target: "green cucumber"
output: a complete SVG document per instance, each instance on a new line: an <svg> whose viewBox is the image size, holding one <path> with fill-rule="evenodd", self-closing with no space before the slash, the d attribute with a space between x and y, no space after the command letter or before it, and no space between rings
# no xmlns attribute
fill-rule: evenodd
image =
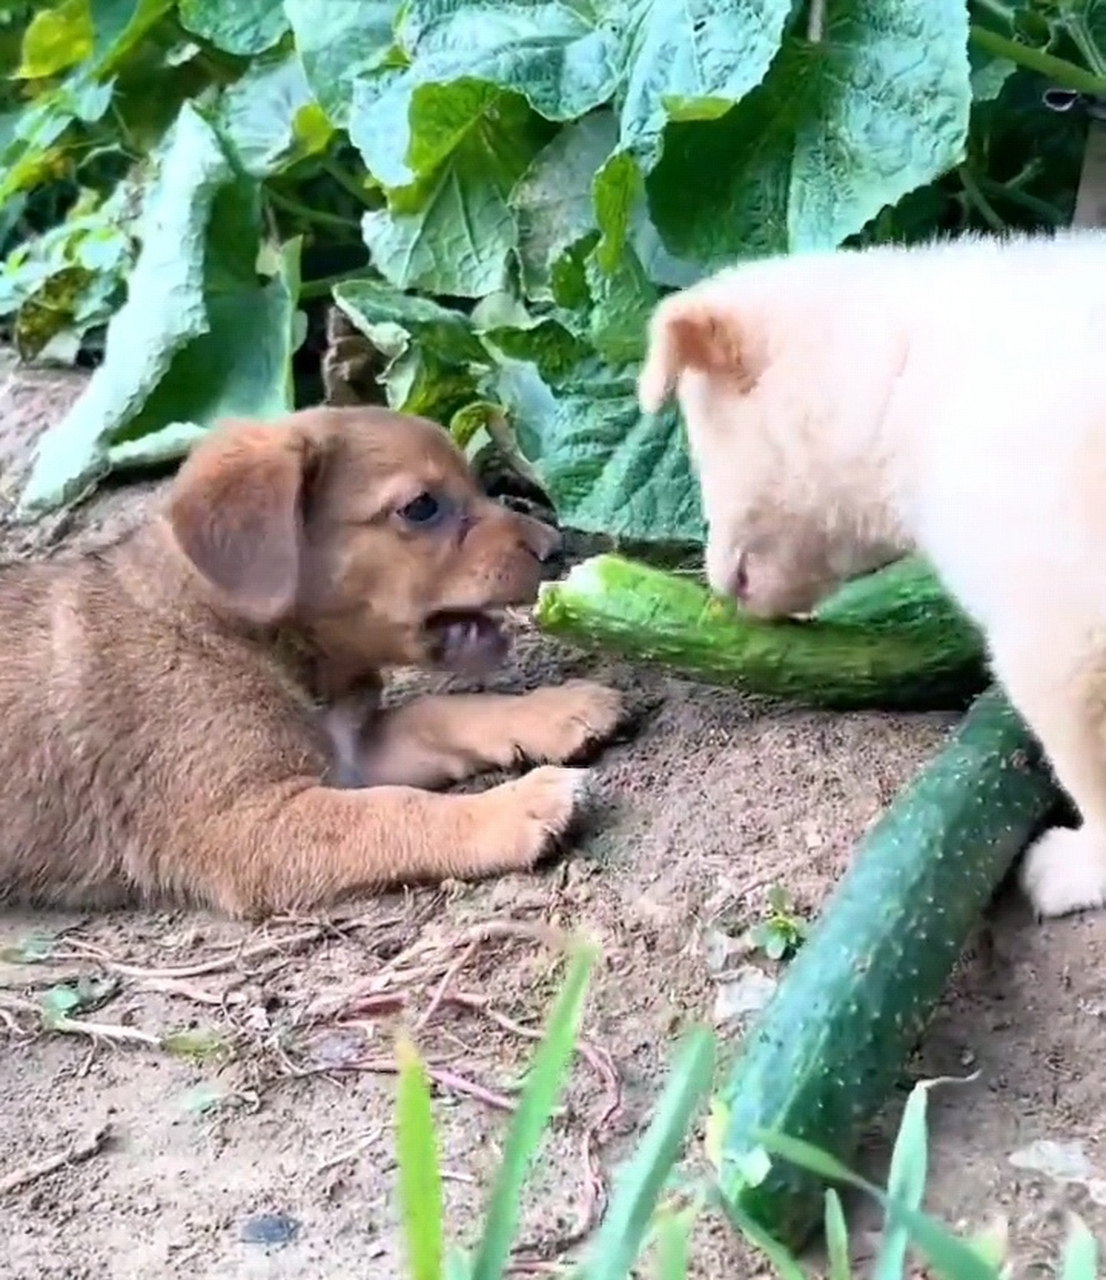
<svg viewBox="0 0 1106 1280"><path fill-rule="evenodd" d="M785 1245L799 1249L821 1220L824 1186L815 1176L775 1159L757 1186L743 1181L764 1130L806 1140L848 1164L855 1154L860 1132L884 1104L924 1031L973 928L997 885L1060 797L1035 740L1001 694L993 687L975 701L948 743L886 811L865 839L770 1001L745 1038L738 1059L719 1098L723 1118L720 1180L724 1199L737 1223L744 1214Z"/></svg>
<svg viewBox="0 0 1106 1280"><path fill-rule="evenodd" d="M615 554L600 554L575 565L563 580L542 584L535 612L536 623L548 634L588 649L613 651L706 682L838 710L866 708L963 708L987 683L985 647L979 631L946 594L923 562L910 558L847 584L823 603L812 620L761 621L744 614L691 575L680 576Z"/></svg>

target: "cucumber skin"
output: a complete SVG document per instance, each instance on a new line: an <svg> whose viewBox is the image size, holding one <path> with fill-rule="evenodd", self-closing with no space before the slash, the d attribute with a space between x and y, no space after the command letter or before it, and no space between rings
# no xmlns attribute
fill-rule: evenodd
<svg viewBox="0 0 1106 1280"><path fill-rule="evenodd" d="M981 634L946 594L923 563L910 558L848 584L824 602L815 621L762 621L745 616L694 578L678 576L614 554L601 554L577 564L562 581L542 584L534 615L539 626L548 634L592 650L613 651L701 681L830 709L961 709L988 684L986 653Z"/></svg>
<svg viewBox="0 0 1106 1280"><path fill-rule="evenodd" d="M1035 740L999 691L993 687L975 701L947 745L901 794L862 841L854 859L751 1032L720 1096L730 1110L723 1145L722 1197L789 1248L800 1249L821 1221L824 1186L817 1177L776 1159L760 1186L742 1186L731 1162L756 1149L756 1132L772 1130L806 1140L848 1164L855 1154L860 1132L881 1108L928 1023L972 929L1001 879L1060 797Z"/></svg>

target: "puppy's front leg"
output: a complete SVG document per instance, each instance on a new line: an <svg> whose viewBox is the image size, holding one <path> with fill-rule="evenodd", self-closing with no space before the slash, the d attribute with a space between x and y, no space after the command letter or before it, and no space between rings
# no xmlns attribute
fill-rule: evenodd
<svg viewBox="0 0 1106 1280"><path fill-rule="evenodd" d="M1106 906L1106 656L1090 641L1084 646L1066 644L1061 633L993 639L993 669L1014 705L1040 741L1057 780L1077 808L1082 825L1074 829L1054 827L1045 832L1027 849L1020 872L1020 882L1039 917L1061 916L1082 909Z"/></svg>
<svg viewBox="0 0 1106 1280"><path fill-rule="evenodd" d="M343 791L299 780L245 795L233 809L190 827L184 855L163 871L174 887L234 916L247 918L324 907L354 893L448 878L474 879L514 870L529 870L569 827L587 793L587 770L544 767L478 795L450 796L398 786Z"/></svg>
<svg viewBox="0 0 1106 1280"><path fill-rule="evenodd" d="M523 761L561 764L577 758L586 749L611 737L626 717L623 699L619 691L588 681L572 681L519 695L489 694L426 696L381 714L368 724L362 743L361 785L374 786L397 784L426 788L444 786L492 768L511 768Z"/></svg>

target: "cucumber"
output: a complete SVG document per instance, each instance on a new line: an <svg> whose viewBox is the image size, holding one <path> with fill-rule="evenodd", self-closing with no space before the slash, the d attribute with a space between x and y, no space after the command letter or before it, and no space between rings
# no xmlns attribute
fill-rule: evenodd
<svg viewBox="0 0 1106 1280"><path fill-rule="evenodd" d="M846 585L823 603L813 620L760 621L745 615L693 577L676 575L614 554L600 554L575 565L563 580L542 584L535 610L536 623L548 634L587 649L613 651L702 681L837 710L860 709L962 708L988 683L985 648L980 632L944 591L924 563L911 557Z"/></svg>
<svg viewBox="0 0 1106 1280"><path fill-rule="evenodd" d="M999 882L1061 796L1042 761L1038 744L998 690L992 687L975 701L948 743L888 809L867 835L771 1000L749 1032L720 1098L724 1119L720 1181L725 1201L737 1222L742 1212L791 1249L800 1249L821 1219L823 1187L817 1177L775 1159L765 1179L755 1186L742 1184L739 1169L756 1148L759 1131L773 1131L808 1141L848 1163L855 1154L860 1131L883 1105L929 1021L972 929Z"/></svg>

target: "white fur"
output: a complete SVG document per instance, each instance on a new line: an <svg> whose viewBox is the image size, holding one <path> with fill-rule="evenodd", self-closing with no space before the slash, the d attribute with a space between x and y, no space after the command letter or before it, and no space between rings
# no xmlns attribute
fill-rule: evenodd
<svg viewBox="0 0 1106 1280"><path fill-rule="evenodd" d="M1041 916L1106 904L1106 232L1078 230L1050 238L984 239L791 256L733 267L661 302L653 318L640 391L643 407L656 410L674 387L682 410L708 522L707 570L716 590L736 590L740 578L747 607L763 615L805 611L839 579L917 548L929 558L946 585L986 632L998 680L1041 740L1060 781L1081 813L1080 829L1047 831L1026 855L1021 882Z"/></svg>

